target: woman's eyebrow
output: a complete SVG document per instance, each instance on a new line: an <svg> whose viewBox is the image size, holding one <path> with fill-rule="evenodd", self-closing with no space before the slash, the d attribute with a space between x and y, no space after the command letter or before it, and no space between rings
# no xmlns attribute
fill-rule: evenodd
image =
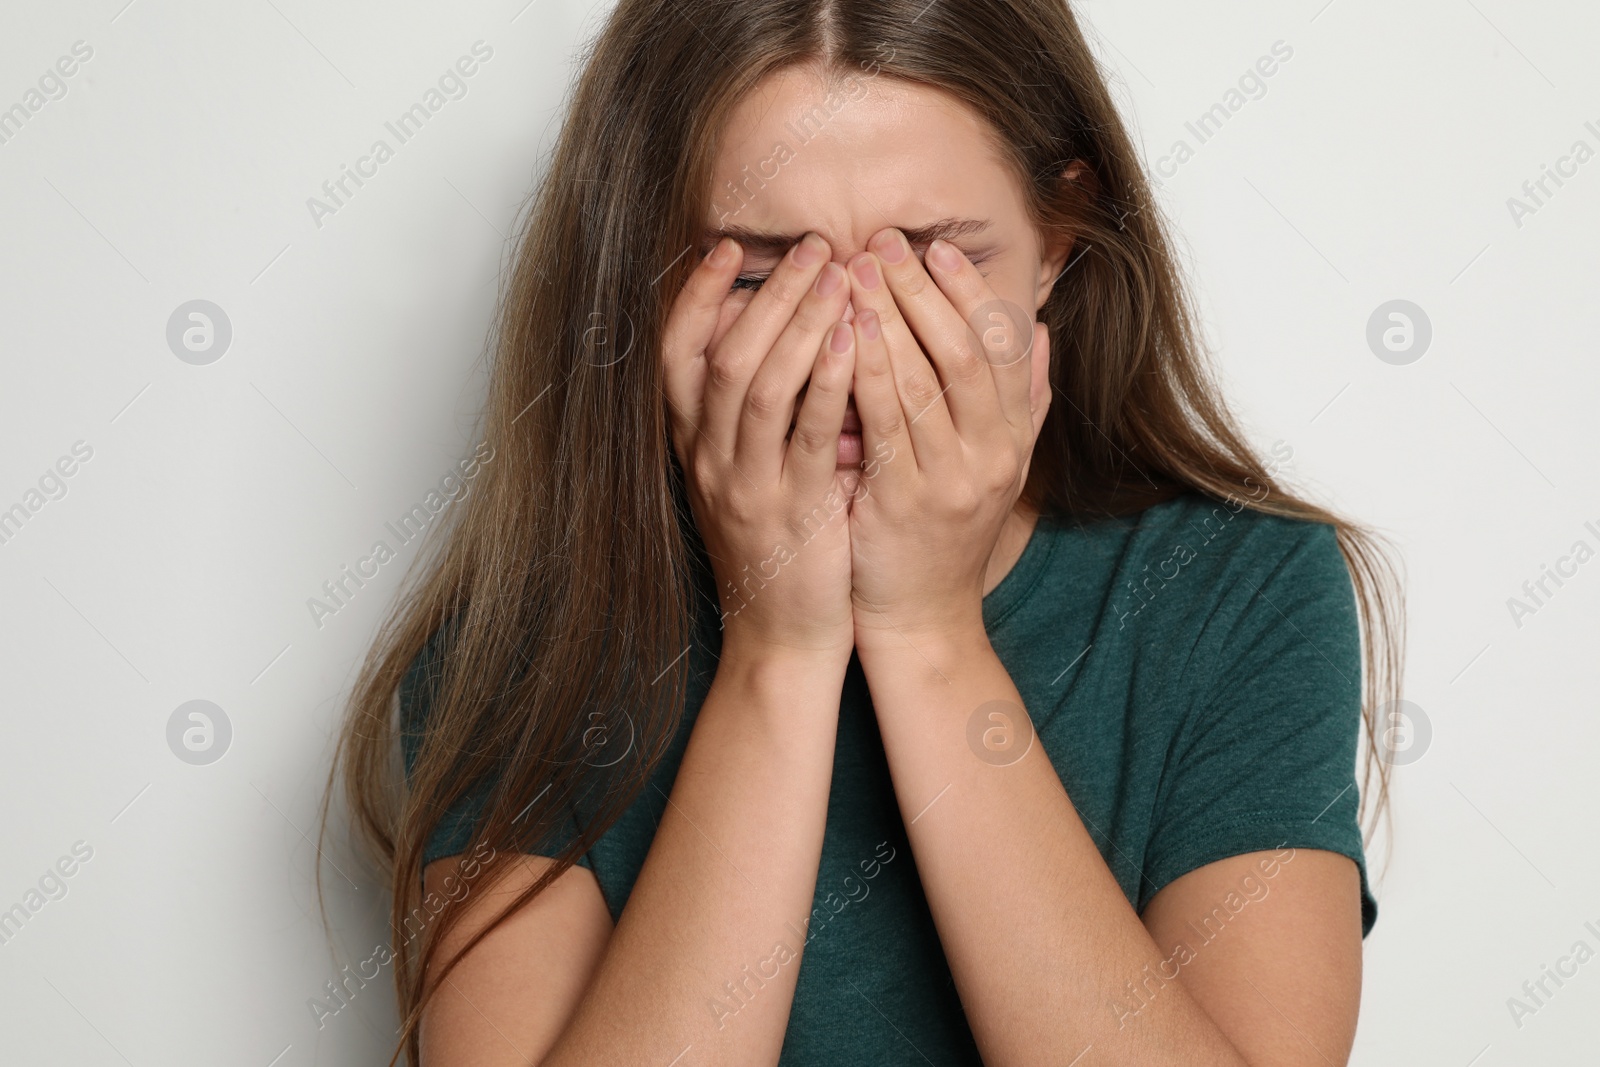
<svg viewBox="0 0 1600 1067"><path fill-rule="evenodd" d="M804 233L792 234L741 226L730 226L706 231L702 238L702 255L706 254L724 237L731 237L740 243L747 255L779 257L804 237ZM915 246L928 244L937 239L949 241L983 232L992 226L990 220L950 217L919 227L901 229L909 243Z"/></svg>

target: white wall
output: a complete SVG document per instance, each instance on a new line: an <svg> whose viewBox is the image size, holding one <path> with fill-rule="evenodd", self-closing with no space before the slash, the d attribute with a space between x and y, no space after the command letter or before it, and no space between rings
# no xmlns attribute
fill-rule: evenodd
<svg viewBox="0 0 1600 1067"><path fill-rule="evenodd" d="M109 2L26 7L0 7L0 109L17 102L80 40L94 51L0 151L0 381L0 510L19 502L73 446L92 454L0 550L5 745L0 750L0 910L22 902L59 859L75 873L0 949L1 1057L8 1062L300 1064L374 1062L394 1025L389 991L374 984L319 1029L306 1000L385 938L373 882L336 855L322 867L340 943L330 958L313 896L313 822L341 696L415 544L334 615L314 621L306 603L473 449L485 337L506 236L551 134L575 47L607 6L545 0L466 4ZM1593 309L1600 161L1587 162L1518 221L1506 201L1581 140L1600 151L1600 81L1589 55L1600 17L1576 2L1234 3L1083 6L1184 242L1230 395L1258 442L1289 441L1302 483L1393 536L1409 566L1410 698L1427 716L1432 739L1395 770L1397 833L1372 937L1356 1063L1573 1064L1593 1057L1600 962L1590 962L1517 1025L1506 1002L1581 939L1600 950L1600 867L1593 845L1600 561L1584 565L1519 625L1506 601L1581 540L1600 550ZM479 40L493 50L451 100L335 213L315 221L306 205ZM1424 309L1433 340L1413 363L1380 361L1365 337L1374 310L1398 298ZM220 761L191 766L169 748L168 721L194 699L222 708L232 732ZM221 307L233 336L219 359L195 366L168 346L168 319L194 299ZM1280 40L1292 53L1204 144L1186 128ZM1181 138L1194 156L1163 163Z"/></svg>

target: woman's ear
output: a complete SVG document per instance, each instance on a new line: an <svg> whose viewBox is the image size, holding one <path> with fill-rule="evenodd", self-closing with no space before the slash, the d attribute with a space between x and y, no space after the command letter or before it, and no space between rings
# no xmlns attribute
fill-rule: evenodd
<svg viewBox="0 0 1600 1067"><path fill-rule="evenodd" d="M1078 243L1071 234L1052 234L1041 247L1041 263L1039 289L1036 295L1036 308L1042 306L1077 249ZM1092 197L1093 175L1081 160L1073 160L1062 172L1062 180L1076 187L1072 192L1072 198L1084 204Z"/></svg>

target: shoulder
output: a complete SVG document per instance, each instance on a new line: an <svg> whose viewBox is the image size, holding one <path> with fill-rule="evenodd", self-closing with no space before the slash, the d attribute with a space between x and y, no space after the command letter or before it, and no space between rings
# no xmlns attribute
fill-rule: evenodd
<svg viewBox="0 0 1600 1067"><path fill-rule="evenodd" d="M1307 552L1326 557L1338 555L1336 529L1330 524L1268 513L1252 506L1259 502L1241 497L1220 499L1194 492L1188 492L1140 512L1135 536L1147 542L1165 541L1188 548L1203 568L1214 571L1254 572L1264 576L1293 554Z"/></svg>
<svg viewBox="0 0 1600 1067"><path fill-rule="evenodd" d="M1361 869L1364 926L1369 929L1376 909L1366 885L1355 776L1361 717L1361 639L1354 586L1333 524L1272 515L1195 495L1149 508L1141 517L1139 547L1124 563L1130 581L1158 571L1166 575L1121 632L1114 617L1104 627L1124 641L1126 657L1151 674L1149 719L1163 745L1144 897L1186 872L1227 856L1287 846L1329 850L1350 857ZM1148 573L1143 568L1152 555L1159 563Z"/></svg>
<svg viewBox="0 0 1600 1067"><path fill-rule="evenodd" d="M1112 532L1100 534L1109 569L1098 635L1119 662L1157 668L1162 677L1198 701L1214 695L1218 686L1236 685L1243 673L1285 668L1312 658L1338 681L1360 676L1360 639L1354 590L1335 527L1330 524L1269 514L1251 507L1248 499L1225 500L1187 493L1118 521Z"/></svg>
<svg viewBox="0 0 1600 1067"><path fill-rule="evenodd" d="M1330 524L1265 513L1241 498L1221 500L1190 492L1141 512L1120 557L1110 600L1118 619L1130 624L1149 610L1171 622L1182 618L1214 632L1252 611L1272 610L1270 597L1276 592L1292 593L1296 604L1307 598L1342 602L1353 612L1352 587L1335 528Z"/></svg>

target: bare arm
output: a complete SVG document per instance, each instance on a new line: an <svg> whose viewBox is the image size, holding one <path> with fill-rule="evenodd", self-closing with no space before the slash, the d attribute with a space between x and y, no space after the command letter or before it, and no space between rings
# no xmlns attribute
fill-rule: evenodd
<svg viewBox="0 0 1600 1067"><path fill-rule="evenodd" d="M810 912L820 854L845 661L770 657L746 664L724 659L701 711L647 859L614 932L593 874L575 867L472 951L430 1007L422 1033L428 1067L617 1062L671 1063L688 1048L694 1064L775 1064L788 1018L802 944L786 931ZM470 902L456 944L464 942L506 898L489 894ZM712 1009L728 982L744 987L747 999L734 1017ZM548 861L528 856L516 878L524 887ZM780 941L795 951L787 961L773 960Z"/></svg>
<svg viewBox="0 0 1600 1067"><path fill-rule="evenodd" d="M988 558L1020 495L1051 396L1048 329L994 313L996 294L958 248L935 241L927 252L930 276L897 232L885 232L871 244L891 258L864 253L851 260L857 335L856 395L866 444L890 457L851 514L856 640L917 868L974 1037L988 1067L1089 1062L1121 1064L1331 1064L1349 1053L1359 992L1360 922L1350 860L1329 854L1295 861L1277 901L1190 970L1166 962L1175 928L1210 911L1214 888L1250 856L1209 864L1164 888L1151 906L1148 930L1125 898L1037 739L1014 759L986 760L968 736L975 715L980 737L991 712L1000 712L1018 738L1033 736L1022 697L988 640L981 610ZM1041 269L1035 300L1043 302L1052 274ZM1250 982L1272 993L1244 996Z"/></svg>
<svg viewBox="0 0 1600 1067"><path fill-rule="evenodd" d="M429 1067L482 1067L540 1062L573 1012L608 943L613 924L597 881L588 869L572 867L521 910L514 913L470 951L424 1008L420 1034L421 1062ZM553 863L542 856L523 855L501 881L487 889L473 889L458 905L465 911L439 947L428 980L433 984L442 965ZM457 871L456 857L437 860L424 869L425 888L445 898L445 878Z"/></svg>
<svg viewBox="0 0 1600 1067"><path fill-rule="evenodd" d="M847 503L857 479L835 468L853 364L850 328L836 325L850 292L824 241L812 234L787 255L729 327L727 297L743 258L730 240L695 269L669 317L662 360L674 440L696 522L717 575L724 625L718 672L697 718L652 845L614 931L608 932L592 875L571 872L497 943L488 938L464 965L465 995L429 1016L431 1067L504 1064L680 1063L746 1065L777 1063L789 1014L803 942L789 933L811 910L823 837L841 692L853 638ZM736 1014L725 1009L731 988L741 990Z"/></svg>
<svg viewBox="0 0 1600 1067"><path fill-rule="evenodd" d="M1160 890L1140 920L1098 851L1036 736L1019 760L986 762L969 747L967 730L973 711L995 700L1011 705L1013 736L1023 745L1031 734L1016 687L981 633L970 642L863 656L895 787L924 889L974 1035L990 1067L1068 1062L1085 1051L1084 1064L1319 1065L1345 1062L1353 1040L1360 985L1361 925L1354 863L1333 853L1301 850L1275 865L1270 898L1242 912L1224 936L1186 956L1173 950L1178 941L1200 945L1188 923L1201 924L1267 853L1233 857L1195 870Z"/></svg>

